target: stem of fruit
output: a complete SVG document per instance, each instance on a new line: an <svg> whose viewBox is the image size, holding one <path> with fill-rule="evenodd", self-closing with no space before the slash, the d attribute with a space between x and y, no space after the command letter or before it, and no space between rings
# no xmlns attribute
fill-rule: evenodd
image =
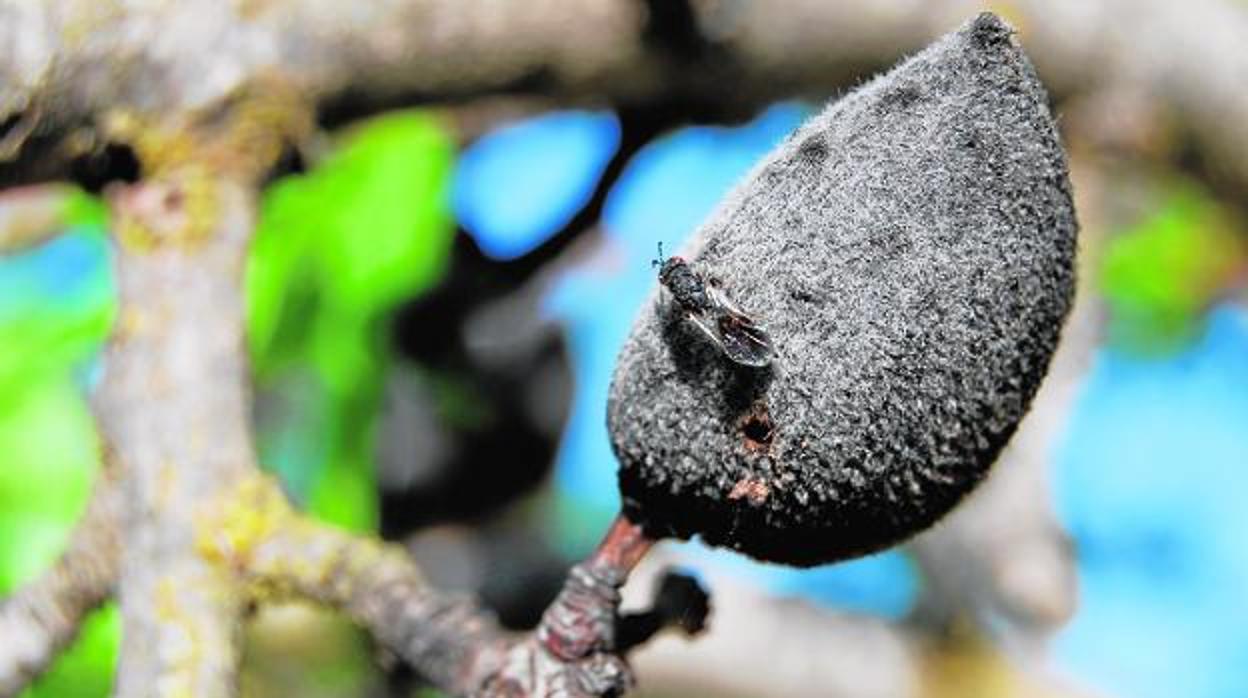
<svg viewBox="0 0 1248 698"><path fill-rule="evenodd" d="M615 632L620 595L619 591L629 574L655 542L646 536L640 527L621 514L613 522L603 540L588 559L572 568L562 591L546 612L538 629L538 637L543 647L553 655L565 661L577 660L598 652L610 652L616 649Z"/></svg>

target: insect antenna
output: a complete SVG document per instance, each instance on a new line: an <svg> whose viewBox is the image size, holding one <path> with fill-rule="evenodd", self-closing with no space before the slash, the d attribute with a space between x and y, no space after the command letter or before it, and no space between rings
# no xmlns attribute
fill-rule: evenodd
<svg viewBox="0 0 1248 698"><path fill-rule="evenodd" d="M664 261L663 251L662 246L662 242L661 240L657 242L658 255L658 259L652 259L651 264L652 268L661 266Z"/></svg>

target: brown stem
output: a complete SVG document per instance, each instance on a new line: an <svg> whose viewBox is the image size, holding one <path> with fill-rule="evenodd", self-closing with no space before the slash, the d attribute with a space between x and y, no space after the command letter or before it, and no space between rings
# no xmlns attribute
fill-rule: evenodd
<svg viewBox="0 0 1248 698"><path fill-rule="evenodd" d="M686 595L687 604L671 597L656 599L656 610L645 614L644 620L632 615L626 619L622 638L616 638L622 620L618 612L621 588L629 574L655 542L622 515L613 522L601 544L586 561L573 567L560 594L546 611L537 629L527 640L515 644L507 654L503 666L490 677L480 695L489 696L556 696L562 698L621 695L633 686L633 675L622 652L657 632L661 627L687 617L689 629L700 629L707 607L705 593L689 580L697 590ZM666 584L668 593L688 585Z"/></svg>
<svg viewBox="0 0 1248 698"><path fill-rule="evenodd" d="M555 656L566 661L581 660L596 652L615 650L616 614L620 600L619 589L625 582L629 573L655 542L645 536L640 526L634 524L621 514L613 522L603 540L587 560L573 567L563 590L545 613L537 630L537 635L545 649Z"/></svg>
<svg viewBox="0 0 1248 698"><path fill-rule="evenodd" d="M613 573L626 577L656 542L645 535L642 527L631 522L624 514L619 514L613 521L602 541L587 561L590 566L608 569Z"/></svg>

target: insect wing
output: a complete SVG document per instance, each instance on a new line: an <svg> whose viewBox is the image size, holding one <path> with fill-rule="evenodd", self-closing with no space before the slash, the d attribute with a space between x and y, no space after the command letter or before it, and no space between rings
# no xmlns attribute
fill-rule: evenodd
<svg viewBox="0 0 1248 698"><path fill-rule="evenodd" d="M723 349L728 357L736 363L760 368L770 363L774 354L774 349L769 336L761 326L727 297L720 289L713 285L708 285L707 290L716 312L715 329L716 341Z"/></svg>
<svg viewBox="0 0 1248 698"><path fill-rule="evenodd" d="M771 362L774 350L768 334L748 316L736 311L724 309L717 319L716 324L717 343L722 347L726 355L736 363L757 367L765 366Z"/></svg>
<svg viewBox="0 0 1248 698"><path fill-rule="evenodd" d="M706 285L706 291L712 304L721 312L741 317L751 324L756 325L746 312L739 307L713 282Z"/></svg>
<svg viewBox="0 0 1248 698"><path fill-rule="evenodd" d="M716 345L727 353L727 349L724 345L720 333L715 325L697 314L687 312L686 317Z"/></svg>

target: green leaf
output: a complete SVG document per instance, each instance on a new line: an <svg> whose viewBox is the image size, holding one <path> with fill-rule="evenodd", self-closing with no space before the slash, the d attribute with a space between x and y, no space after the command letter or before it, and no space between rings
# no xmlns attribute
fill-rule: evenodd
<svg viewBox="0 0 1248 698"><path fill-rule="evenodd" d="M1107 247L1100 271L1100 284L1112 310L1110 333L1115 344L1138 350L1154 351L1173 348L1196 335L1203 312L1244 263L1243 237L1234 231L1234 217L1205 191L1193 183L1180 181L1169 185L1163 202L1154 213L1134 227L1113 238Z"/></svg>
<svg viewBox="0 0 1248 698"><path fill-rule="evenodd" d="M99 458L96 433L76 373L99 346L108 332L115 310L114 292L107 262L107 247L99 229L80 229L0 263L0 435L0 595L46 571L64 548L73 526L84 509ZM109 693L119 638L119 625L114 608L90 615L77 640L23 696L101 698ZM101 219L98 201L79 191L70 190L67 217L80 223Z"/></svg>
<svg viewBox="0 0 1248 698"><path fill-rule="evenodd" d="M362 532L376 530L379 514L371 458L359 453L341 452L329 461L310 492L307 510L322 520L352 531Z"/></svg>
<svg viewBox="0 0 1248 698"><path fill-rule="evenodd" d="M65 370L39 375L40 380L22 383L18 392L0 394L7 404L0 416L0 443L4 444L4 461L0 471L0 594L37 577L63 552L72 528L84 509L99 458L93 423L81 393ZM105 609L89 616L78 639L24 695L28 698L102 698L109 693L121 630L115 609Z"/></svg>
<svg viewBox="0 0 1248 698"><path fill-rule="evenodd" d="M247 276L250 342L254 356L262 368L277 359L271 353L297 353L320 305L369 320L434 282L443 270L453 231L449 209L448 190L455 146L447 130L433 117L413 112L399 112L370 120L346 133L339 148L312 172L279 180L264 196Z"/></svg>
<svg viewBox="0 0 1248 698"><path fill-rule="evenodd" d="M326 210L325 225L329 232L317 244L330 302L349 310L371 314L388 307L432 283L440 273L453 229L449 209L449 183L454 151L453 140L434 118L406 112L377 118L348 135L345 146L327 162L319 193L325 201L340 202Z"/></svg>
<svg viewBox="0 0 1248 698"><path fill-rule="evenodd" d="M88 227L102 230L108 221L108 208L101 198L74 187L68 191L65 202L64 219L68 227Z"/></svg>
<svg viewBox="0 0 1248 698"><path fill-rule="evenodd" d="M54 560L64 543L72 524L84 507L98 457L93 423L82 396L66 375L26 385L20 393L3 394L7 409L0 413L0 444L4 444L3 466L0 473L0 591L11 589L16 584L32 578Z"/></svg>
<svg viewBox="0 0 1248 698"><path fill-rule="evenodd" d="M265 193L247 275L249 342L262 390L298 379L315 404L284 412L266 427L282 438L261 438L263 461L275 465L311 513L355 530L375 527L377 511L371 435L379 408L381 381L390 359L382 333L386 318L395 305L434 283L445 268L453 233L447 193L455 149L451 135L435 118L416 112L399 112L368 120L341 136L337 148L308 174L281 179ZM290 456L309 457L309 450L319 450L314 459L300 466L313 472L300 472Z"/></svg>
<svg viewBox="0 0 1248 698"><path fill-rule="evenodd" d="M290 177L277 182L266 191L261 203L260 218L253 239L245 281L249 346L257 370L263 374L284 358L297 354L303 343L302 335L310 325L310 318L315 314L317 277L309 248L315 228L304 214L309 199L304 178Z"/></svg>

